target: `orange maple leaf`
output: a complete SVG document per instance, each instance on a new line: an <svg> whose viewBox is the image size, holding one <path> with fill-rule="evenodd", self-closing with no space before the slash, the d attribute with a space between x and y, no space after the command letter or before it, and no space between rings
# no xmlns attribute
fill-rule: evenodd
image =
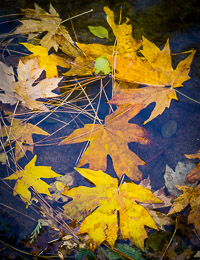
<svg viewBox="0 0 200 260"><path fill-rule="evenodd" d="M118 105L125 106L129 105L134 106L138 104L139 104L143 105L142 109L143 108L147 107L150 103L156 102L156 104L150 116L144 123L145 124L164 112L165 109L170 107L171 100L173 99L178 100L176 93L172 88L153 86L147 86L147 87L132 89L121 89L120 93L113 97L108 103ZM131 113L129 117L132 117Z"/></svg>
<svg viewBox="0 0 200 260"><path fill-rule="evenodd" d="M107 155L110 155L112 159L114 168L119 178L121 178L124 173L131 179L136 180L140 180L142 176L141 172L138 169L138 165L145 165L144 161L140 159L137 155L129 150L128 143L133 142L137 142L143 144L150 144L151 142L147 138L147 132L141 127L135 124L128 123L127 115L129 111L126 112L126 108L121 110L120 108L113 113L113 114L106 116L104 125L96 124L86 124L83 128L75 130L72 134L65 139L59 143L59 145L68 144L78 143L88 141L90 141L90 145L82 156L82 157L79 163L79 167L88 163L90 164L90 168L94 170L98 170L100 169L104 171L106 170L107 162ZM131 115L136 115L142 108L138 106L131 110Z"/></svg>
<svg viewBox="0 0 200 260"><path fill-rule="evenodd" d="M180 212L186 207L187 207L189 204L191 209L189 214L188 217L188 224L194 224L194 226L199 236L200 236L200 183L197 187L193 187L183 186L176 185L177 188L183 192L183 194L176 198L175 198L172 206L169 212L168 211L168 215Z"/></svg>
<svg viewBox="0 0 200 260"><path fill-rule="evenodd" d="M194 183L192 182L199 181L200 179L200 162L198 162L194 168L190 171L186 178L189 182ZM189 159L200 159L200 149L197 153L193 154L185 154L185 157Z"/></svg>
<svg viewBox="0 0 200 260"><path fill-rule="evenodd" d="M161 203L162 201L154 196L150 190L143 187L132 182L128 183L124 182L119 185L118 180L101 171L95 171L88 169L75 168L79 173L96 186L94 187L86 187L84 186L76 187L70 190L67 187L62 194L72 198L73 200L64 205L65 213L73 218L82 217L84 213L88 214L89 212L93 212L84 219L77 234L89 233L88 234L95 247L106 241L113 247L117 238L119 227L120 229L122 239L130 239L134 244L144 250L144 241L147 237L147 233L145 229L145 225L154 229L158 229L153 219L145 208L139 204L140 202L145 203ZM120 221L119 222L117 212L119 212L119 217Z"/></svg>

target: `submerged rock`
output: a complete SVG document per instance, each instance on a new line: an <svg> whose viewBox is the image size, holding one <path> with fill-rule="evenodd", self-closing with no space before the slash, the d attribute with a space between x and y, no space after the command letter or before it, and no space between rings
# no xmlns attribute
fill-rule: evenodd
<svg viewBox="0 0 200 260"><path fill-rule="evenodd" d="M175 134L177 129L177 122L174 120L168 120L167 122L162 125L161 132L163 138L169 138Z"/></svg>

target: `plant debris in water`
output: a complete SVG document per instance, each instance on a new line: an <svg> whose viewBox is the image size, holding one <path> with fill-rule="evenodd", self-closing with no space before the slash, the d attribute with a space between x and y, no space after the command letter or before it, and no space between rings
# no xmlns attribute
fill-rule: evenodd
<svg viewBox="0 0 200 260"><path fill-rule="evenodd" d="M188 185L175 185L180 194L165 195L164 188L153 192L149 181L145 184L142 172L138 167L146 163L130 147L131 143L146 145L152 144L147 131L141 126L129 121L154 102L155 106L148 118L144 121L146 125L163 113L170 106L173 99L178 100L176 89L183 87L184 82L190 79L189 72L196 50L188 50L187 57L183 59L173 69L169 38L162 50L144 36L139 41L132 36L132 27L127 17L124 23L115 23L115 13L105 5L104 10L107 21L116 38L112 45L92 44L74 42L59 15L50 3L49 13L35 4L35 9L22 9L23 17L20 24L9 37L28 35L26 42L19 42L19 48L26 47L32 54L20 57L17 67L10 67L0 62L0 100L2 104L9 104L9 109L2 105L1 114L1 148L0 161L7 165L9 177L4 176L3 183L13 187L13 195L22 200L27 208L34 207L41 215L50 235L45 238L40 219L25 244L32 248L32 253L27 253L4 241L4 236L0 241L2 258L6 255L6 248L20 255L48 257L47 253L63 259L70 257L78 259L165 259L188 259L197 253L200 248L194 240L200 242L200 209L199 163L191 171L188 176L184 175L188 181L195 182L192 187ZM36 147L53 145L64 150L67 145L69 154L73 144L87 142L87 146L81 152L76 164L72 165L79 174L80 182L85 178L85 186L77 184L78 187L68 187L68 182L59 178L58 169L52 170L52 166L40 165L35 152ZM53 114L60 126L52 132L43 130L39 125ZM163 138L171 138L177 130L177 122L172 120L161 129ZM109 37L107 29L101 26L88 26L90 32L101 39ZM94 98L86 92L91 83L101 85ZM99 112L102 105L102 96L105 98L109 113L102 119ZM50 196L52 191L57 195L53 198L58 205L56 209L48 203L48 197L44 198L42 194ZM109 158L111 159L116 176L112 177L107 171ZM77 127L73 132L70 127L66 136L61 135L61 130L69 127L71 123L76 123ZM185 157L199 160L199 150ZM112 97L107 92L107 85L112 80ZM187 231L183 232L183 226L178 217L182 214ZM34 141L33 135L43 135L42 141ZM71 116L68 123L64 117L59 118L59 113ZM51 185L48 184L48 178L55 178ZM86 118L91 123L85 123L82 116ZM64 194L67 200L61 199ZM22 158L26 164L21 164ZM38 116L43 119L37 121ZM37 247L38 242L42 248ZM36 120L35 124L30 120ZM59 160L59 164L65 163ZM168 183L164 187L170 187ZM188 244L184 243L185 238Z"/></svg>

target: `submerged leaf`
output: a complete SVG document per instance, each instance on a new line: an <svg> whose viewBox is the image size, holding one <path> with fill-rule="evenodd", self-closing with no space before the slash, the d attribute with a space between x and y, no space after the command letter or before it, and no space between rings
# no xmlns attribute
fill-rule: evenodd
<svg viewBox="0 0 200 260"><path fill-rule="evenodd" d="M181 194L181 190L177 189L176 185L183 185L192 186L185 179L187 175L194 166L194 164L190 162L178 162L174 170L167 165L166 166L165 175L164 173L165 184L170 194L174 196L177 196Z"/></svg>
<svg viewBox="0 0 200 260"><path fill-rule="evenodd" d="M188 218L188 224L194 224L194 226L199 236L200 236L200 183L197 187L179 186L177 184L177 188L184 193L179 196L180 197L175 198L172 206L169 212L168 211L168 215L180 212L188 206L190 206L191 209Z"/></svg>
<svg viewBox="0 0 200 260"><path fill-rule="evenodd" d="M101 26L88 26L89 29L91 33L100 38L109 38L108 31L105 27Z"/></svg>

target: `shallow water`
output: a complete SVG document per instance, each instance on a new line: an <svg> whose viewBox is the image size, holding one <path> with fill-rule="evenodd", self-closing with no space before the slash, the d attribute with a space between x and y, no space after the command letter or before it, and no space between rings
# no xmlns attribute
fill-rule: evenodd
<svg viewBox="0 0 200 260"><path fill-rule="evenodd" d="M138 40L143 35L162 48L168 37L170 39L170 45L172 54L188 50L192 48L198 50L192 64L190 73L191 79L184 83L184 87L178 90L184 94L195 100L200 101L200 93L199 88L200 76L199 69L200 59L199 55L200 45L200 21L198 1L152 1L148 0L140 1L99 1L94 3L93 1L69 1L60 0L51 2L60 15L62 19L82 13L91 9L95 10L72 21L76 35L80 42L89 43L95 43L110 44L114 41L114 36L105 19L103 10L103 6L107 5L118 15L122 5L122 22L125 21L125 17L128 16L133 26L133 36ZM161 188L165 184L163 175L167 164L174 169L176 165L179 161L186 161L184 154L191 154L196 152L200 147L200 105L184 96L177 94L179 100L171 102L170 108L165 110L162 114L144 126L143 123L149 116L155 104L151 104L130 121L144 127L148 132L153 144L146 146L135 143L129 143L129 148L148 163L147 165L139 167L143 174L143 178L147 178L150 173L151 185L153 191ZM86 145L82 143L78 144L58 146L57 144L61 137L67 136L76 128L92 122L90 119L82 115L76 120L72 121L73 115L70 110L65 111L58 110L58 112L40 123L39 126L46 131L53 133L60 128L63 128L54 134L50 139L47 139L47 145L42 146L37 142L44 138L37 135L33 135L33 139L36 144L34 148L34 154L38 154L37 165L51 166L54 171L62 175L69 173L75 176L74 181L74 185L89 185L86 181L77 174L74 170L81 151ZM18 236L19 239L24 238L29 235L37 224L30 218L37 219L41 216L30 207L27 211L23 202L16 197L12 197L12 190L8 189L2 181L1 186L1 196L0 201L8 207L1 206L1 211L9 223L15 219L17 224L8 232L8 236ZM15 13L20 13L19 7L24 8L34 7L29 1L19 1L4 1L0 8L0 15ZM110 40L100 39L92 35L88 29L88 25L101 25L108 29L110 36ZM20 54L13 52L9 55L4 45L0 59L9 65L16 66ZM177 130L165 139L162 134L162 127L165 123L171 120L177 123ZM105 102L106 98L103 94L101 101L98 117L103 120L109 112L109 107ZM91 98L97 94L100 88L100 81L87 87L87 93ZM9 33L18 22L15 21L0 25L1 33ZM111 159L108 158L107 172L116 178ZM7 176L8 172L11 173L8 167L0 165L1 177ZM49 1L34 1L39 5L46 10L48 10ZM48 114L44 114L29 121L35 124L42 120ZM75 40L70 22L65 23L73 39ZM174 65L185 57L183 56L173 56ZM24 216L7 207L15 208L18 211L29 216L24 223ZM19 161L20 166L23 167L27 164L27 159L24 158ZM111 98L111 83L106 88L108 97ZM76 106L84 106L88 101L77 101ZM9 49L16 51L18 46L10 44ZM32 155L29 151L27 154L28 159L32 159ZM94 101L93 107L98 107L98 102ZM107 77L104 81L104 84L111 79ZM0 21L5 22L5 16ZM65 121L67 127L63 127ZM16 44L17 40L12 42ZM5 109L4 105L1 109ZM119 16L117 15L116 22Z"/></svg>

